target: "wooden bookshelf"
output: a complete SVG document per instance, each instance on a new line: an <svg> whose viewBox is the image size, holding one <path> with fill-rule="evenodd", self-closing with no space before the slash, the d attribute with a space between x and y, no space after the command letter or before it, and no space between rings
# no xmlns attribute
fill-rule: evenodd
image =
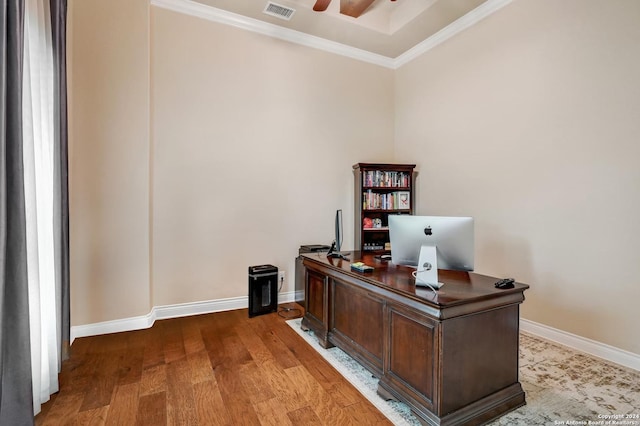
<svg viewBox="0 0 640 426"><path fill-rule="evenodd" d="M354 243L355 249L370 253L383 253L390 252L388 222L388 216L392 214L414 214L414 205L415 164L358 163L353 166L354 175L355 213L355 221L354 226L355 234Z"/></svg>

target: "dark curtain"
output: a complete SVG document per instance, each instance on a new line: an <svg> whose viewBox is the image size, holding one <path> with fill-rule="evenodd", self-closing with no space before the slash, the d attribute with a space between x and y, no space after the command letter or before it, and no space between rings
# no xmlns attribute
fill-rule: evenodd
<svg viewBox="0 0 640 426"><path fill-rule="evenodd" d="M58 339L61 343L61 360L67 359L69 355L70 341L70 307L69 238L68 183L68 145L67 112L66 49L66 28L67 0L50 0L54 70L54 136L55 140L54 163L54 223L59 226L54 225L56 258L57 266L56 289L58 313Z"/></svg>
<svg viewBox="0 0 640 426"><path fill-rule="evenodd" d="M33 425L33 407L31 377L27 269L26 236L22 146L22 69L23 47L24 0L0 0L0 47L1 51L0 78L0 275L0 425Z"/></svg>

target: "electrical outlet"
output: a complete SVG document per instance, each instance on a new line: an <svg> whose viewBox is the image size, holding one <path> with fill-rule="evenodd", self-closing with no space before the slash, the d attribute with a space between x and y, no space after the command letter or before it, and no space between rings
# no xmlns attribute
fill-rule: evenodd
<svg viewBox="0 0 640 426"><path fill-rule="evenodd" d="M279 286L284 283L285 279L285 271L281 270L279 271L278 272L278 284Z"/></svg>

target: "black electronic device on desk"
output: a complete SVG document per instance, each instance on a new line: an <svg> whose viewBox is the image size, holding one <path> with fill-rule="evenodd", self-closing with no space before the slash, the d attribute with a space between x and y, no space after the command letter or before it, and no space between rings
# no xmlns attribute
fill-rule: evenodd
<svg viewBox="0 0 640 426"><path fill-rule="evenodd" d="M331 247L329 245L315 244L311 244L309 245L301 245L299 249L299 253L311 253L329 251Z"/></svg>
<svg viewBox="0 0 640 426"><path fill-rule="evenodd" d="M335 238L327 254L327 257L342 258L340 259L349 260L347 256L341 253L340 253L342 241L342 230L343 232L342 223L342 210L337 210L335 218Z"/></svg>
<svg viewBox="0 0 640 426"><path fill-rule="evenodd" d="M392 259L392 255L390 254L384 254L380 255L376 255L375 258L384 261L391 261Z"/></svg>
<svg viewBox="0 0 640 426"><path fill-rule="evenodd" d="M514 288L514 285L515 279L511 278L503 278L505 279L501 279L494 284L496 288L503 289L504 289Z"/></svg>

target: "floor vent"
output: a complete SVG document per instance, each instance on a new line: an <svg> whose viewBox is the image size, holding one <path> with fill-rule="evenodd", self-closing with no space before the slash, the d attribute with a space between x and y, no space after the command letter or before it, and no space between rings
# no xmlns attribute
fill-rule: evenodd
<svg viewBox="0 0 640 426"><path fill-rule="evenodd" d="M271 2L268 2L263 12L264 13L281 19L290 20L296 10L294 9Z"/></svg>

